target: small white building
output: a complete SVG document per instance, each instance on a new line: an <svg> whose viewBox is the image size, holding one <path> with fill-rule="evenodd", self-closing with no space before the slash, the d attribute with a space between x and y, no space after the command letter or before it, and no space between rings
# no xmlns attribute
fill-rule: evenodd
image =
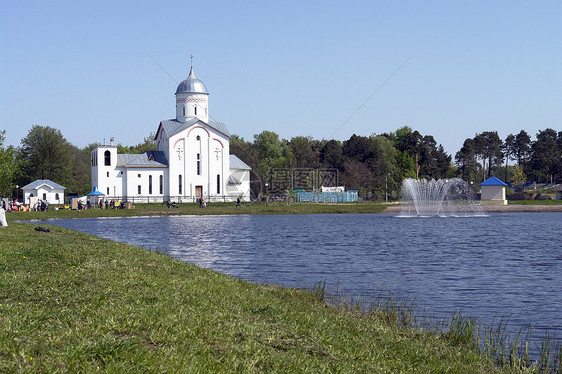
<svg viewBox="0 0 562 374"><path fill-rule="evenodd" d="M507 184L495 177L492 177L479 184L481 185L481 204L488 204L507 205L506 194L506 188Z"/></svg>
<svg viewBox="0 0 562 374"><path fill-rule="evenodd" d="M193 202L200 198L210 201L235 201L239 198L243 201L250 201L250 167L237 157L229 154L229 146L230 134L224 123L216 121L209 116L208 90L202 81L196 77L192 66L188 77L177 86L176 93L175 118L161 121L158 125L155 138L157 150L138 154L118 154L112 139L109 145L99 146L92 150L91 159L91 177L92 188L96 187L109 199L122 199L127 201L150 202Z"/></svg>
<svg viewBox="0 0 562 374"><path fill-rule="evenodd" d="M46 201L50 204L64 204L64 191L66 188L50 180L37 180L21 188L23 189L24 199L23 203L30 204L32 200L38 199Z"/></svg>

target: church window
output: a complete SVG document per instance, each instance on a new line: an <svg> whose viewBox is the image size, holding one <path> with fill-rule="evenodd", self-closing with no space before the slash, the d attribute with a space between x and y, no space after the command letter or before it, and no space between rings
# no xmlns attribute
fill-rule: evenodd
<svg viewBox="0 0 562 374"><path fill-rule="evenodd" d="M199 135L196 137L197 142L198 141L202 140L201 139Z"/></svg>
<svg viewBox="0 0 562 374"><path fill-rule="evenodd" d="M108 173L107 171L106 176L109 177L109 172Z"/></svg>
<svg viewBox="0 0 562 374"><path fill-rule="evenodd" d="M185 116L186 115L185 106L183 108L183 116Z"/></svg>
<svg viewBox="0 0 562 374"><path fill-rule="evenodd" d="M56 201L60 200L59 194L57 192L55 195L55 200L58 200Z"/></svg>
<svg viewBox="0 0 562 374"><path fill-rule="evenodd" d="M197 153L197 165L196 163L197 171L197 175L201 175L201 166L200 153Z"/></svg>
<svg viewBox="0 0 562 374"><path fill-rule="evenodd" d="M160 184L159 182L159 193L162 194L163 194L163 177L164 176L160 175L159 180Z"/></svg>
<svg viewBox="0 0 562 374"><path fill-rule="evenodd" d="M220 174L217 174L217 194L220 194Z"/></svg>
<svg viewBox="0 0 562 374"><path fill-rule="evenodd" d="M197 115L197 108L195 105L194 110L194 114Z"/></svg>
<svg viewBox="0 0 562 374"><path fill-rule="evenodd" d="M104 152L105 164L105 166L110 166L111 164L111 154L108 150Z"/></svg>
<svg viewBox="0 0 562 374"><path fill-rule="evenodd" d="M106 195L109 195L110 191L109 187L107 187L107 191Z"/></svg>
<svg viewBox="0 0 562 374"><path fill-rule="evenodd" d="M141 185L138 185L138 195L142 194L141 193Z"/></svg>
<svg viewBox="0 0 562 374"><path fill-rule="evenodd" d="M43 193L43 200L46 200L47 199L46 194L47 193Z"/></svg>
<svg viewBox="0 0 562 374"><path fill-rule="evenodd" d="M148 193L151 194L152 194L152 175L149 175L149 184L148 189L149 189Z"/></svg>
<svg viewBox="0 0 562 374"><path fill-rule="evenodd" d="M181 196L182 192L182 175L179 175L179 193Z"/></svg>
<svg viewBox="0 0 562 374"><path fill-rule="evenodd" d="M138 174L138 178L141 178L141 174Z"/></svg>

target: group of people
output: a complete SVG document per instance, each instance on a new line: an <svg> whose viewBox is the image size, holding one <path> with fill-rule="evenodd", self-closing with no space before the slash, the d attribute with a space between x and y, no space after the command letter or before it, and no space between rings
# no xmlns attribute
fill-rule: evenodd
<svg viewBox="0 0 562 374"><path fill-rule="evenodd" d="M202 198L197 199L199 200L200 208L206 208L207 205L205 200L203 199L205 198L200 197Z"/></svg>
<svg viewBox="0 0 562 374"><path fill-rule="evenodd" d="M100 209L114 209L125 208L125 204L118 200L113 199L111 200L105 200L101 199L98 204L97 204ZM91 209L95 206L94 205L90 200L87 200L85 206L80 199L79 201L78 199L78 210L87 209Z"/></svg>
<svg viewBox="0 0 562 374"><path fill-rule="evenodd" d="M16 199L11 202L6 202L6 199L2 199L0 204L0 208L7 212L16 211L26 212L29 211L41 211L45 212L49 210L49 205L48 201L44 200L39 200L33 205L21 203Z"/></svg>

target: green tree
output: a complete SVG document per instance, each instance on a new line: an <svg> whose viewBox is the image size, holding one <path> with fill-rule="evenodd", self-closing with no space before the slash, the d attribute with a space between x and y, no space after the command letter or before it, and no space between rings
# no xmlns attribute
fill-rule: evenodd
<svg viewBox="0 0 562 374"><path fill-rule="evenodd" d="M238 135L231 135L230 140L230 154L236 155L239 158L252 168L256 173L260 162L259 154L255 145L251 142L245 141L243 137L239 137Z"/></svg>
<svg viewBox="0 0 562 374"><path fill-rule="evenodd" d="M476 154L475 149L474 139L468 137L464 142L460 150L456 153L455 158L455 163L460 169L461 178L467 181L471 181L475 182L476 176L478 171L477 166Z"/></svg>
<svg viewBox="0 0 562 374"><path fill-rule="evenodd" d="M520 186L526 182L527 178L525 174L521 165L516 165L513 169L513 181L516 186Z"/></svg>
<svg viewBox="0 0 562 374"><path fill-rule="evenodd" d="M515 159L516 151L516 138L513 134L509 134L506 138L501 148L505 158L505 172L504 181L508 183L508 164L510 159L513 160Z"/></svg>
<svg viewBox="0 0 562 374"><path fill-rule="evenodd" d="M371 146L373 157L368 161L374 178L374 192L378 197L383 198L386 194L395 195L398 188L398 185L401 181L401 177L397 163L399 153L394 146L393 141L384 136L375 136L371 138L372 144Z"/></svg>
<svg viewBox="0 0 562 374"><path fill-rule="evenodd" d="M254 135L254 145L258 153L260 160L258 168L260 173L267 181L270 176L270 170L273 168L284 168L289 166L287 157L288 155L287 145L280 139L278 134L265 130L259 134Z"/></svg>
<svg viewBox="0 0 562 374"><path fill-rule="evenodd" d="M344 162L343 155L343 146L341 142L337 140L328 140L320 150L320 160L321 164L325 167L332 168L336 168L343 171Z"/></svg>
<svg viewBox="0 0 562 374"><path fill-rule="evenodd" d="M5 137L6 131L0 131L0 197L4 197L8 196L13 191L14 187L13 179L15 178L18 167L17 166L14 148L12 146L4 147Z"/></svg>
<svg viewBox="0 0 562 374"><path fill-rule="evenodd" d="M349 139L343 142L343 156L348 160L352 160L360 162L365 162L373 157L372 146L371 148L372 142L370 137L360 136L353 134Z"/></svg>
<svg viewBox="0 0 562 374"><path fill-rule="evenodd" d="M531 149L530 144L531 146L531 138L525 130L522 130L515 136L514 149L518 165L524 166L528 159L530 155Z"/></svg>
<svg viewBox="0 0 562 374"><path fill-rule="evenodd" d="M311 137L299 136L295 136L289 141L288 145L294 158L294 162L292 166L297 167L318 167L320 163L319 160L319 150L317 146L315 141Z"/></svg>
<svg viewBox="0 0 562 374"><path fill-rule="evenodd" d="M419 179L422 170L422 156L426 153L424 148L423 139L422 135L417 131L412 131L412 129L406 126L401 128L396 131L396 147L399 151L407 153L412 159L414 163L415 169L415 175L416 179Z"/></svg>
<svg viewBox="0 0 562 374"><path fill-rule="evenodd" d="M71 156L67 173L61 183L66 187L66 191L76 193L80 196L87 194L91 191L91 167L90 163L91 157L91 151L85 152L84 149L80 149L73 145L69 145L69 151Z"/></svg>
<svg viewBox="0 0 562 374"><path fill-rule="evenodd" d="M539 182L553 183L557 181L561 165L561 151L558 145L558 135L555 130L548 128L548 129L537 132L536 141L531 145L532 153L530 163L531 169L530 174Z"/></svg>
<svg viewBox="0 0 562 374"><path fill-rule="evenodd" d="M25 184L37 179L49 179L59 184L63 184L66 178L68 172L71 159L70 145L60 132L60 130L45 126L34 125L30 130L25 138L21 140L22 147L20 147L23 172L22 179Z"/></svg>
<svg viewBox="0 0 562 374"><path fill-rule="evenodd" d="M476 135L474 139L475 149L476 155L480 157L483 163L482 171L486 171L486 161L488 166L487 171L487 178L491 177L491 172L493 167L501 166L503 155L501 150L502 142L497 132L495 131L487 131Z"/></svg>
<svg viewBox="0 0 562 374"><path fill-rule="evenodd" d="M402 152L397 150L396 155L396 162L400 179L400 181L407 178L416 178L416 170L414 162L410 155L406 152Z"/></svg>
<svg viewBox="0 0 562 374"><path fill-rule="evenodd" d="M152 131L148 136L144 138L143 142L133 146L124 146L121 144L117 144L117 150L118 154L140 154L144 153L148 151L156 151L156 146L155 135Z"/></svg>
<svg viewBox="0 0 562 374"><path fill-rule="evenodd" d="M342 180L346 188L356 189L361 196L365 197L374 187L374 176L367 164L353 159L350 159L344 163L344 170L342 174Z"/></svg>

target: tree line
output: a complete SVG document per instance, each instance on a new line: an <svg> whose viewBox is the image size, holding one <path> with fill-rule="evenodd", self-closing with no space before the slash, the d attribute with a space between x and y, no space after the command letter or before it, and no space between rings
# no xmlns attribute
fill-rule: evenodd
<svg viewBox="0 0 562 374"><path fill-rule="evenodd" d="M0 131L0 197L15 197L17 192L21 199L21 187L26 185L38 179L48 179L66 187L66 193L75 193L81 196L91 192L91 171L90 167L91 151L101 143L92 143L82 149L73 145L65 139L60 130L47 126L34 125L22 140L19 147L4 147L5 135L5 130ZM128 146L118 145L118 153L142 153L146 151L155 149L154 137L151 133L142 143L135 146Z"/></svg>
<svg viewBox="0 0 562 374"><path fill-rule="evenodd" d="M507 182L521 183L530 180L540 183L559 183L562 178L562 133L549 129L539 131L533 141L524 129L515 135L510 134L503 141L496 131L485 131L465 140L462 147L455 155L454 160L431 135L424 135L406 125L393 132L367 136L353 135L347 140L317 140L310 137L298 136L289 140L281 139L275 132L267 131L254 135L253 141L247 141L235 135L231 139L231 152L243 160L266 181L270 178L269 171L273 168L294 168L307 167L336 169L339 173L339 183L349 189L357 189L363 198L383 199L386 195L395 199L399 198L401 182L406 178L420 178L433 179L459 177L476 185L493 175Z"/></svg>
<svg viewBox="0 0 562 374"><path fill-rule="evenodd" d="M562 133L549 128L538 132L534 141L524 129L501 140L496 131L485 131L465 140L462 147L452 158L431 135L425 135L405 125L393 132L363 136L354 134L348 140L319 140L304 136L296 136L289 140L280 138L278 134L267 130L254 135L252 142L232 134L230 141L230 152L246 162L263 181L270 181L272 169L312 168L337 170L338 184L350 189L358 190L361 197L369 199L399 198L400 186L404 178L444 178L459 177L476 185L491 176L495 176L507 182L521 183L527 180L543 183L560 183L562 178ZM69 143L59 130L46 126L34 125L22 140L20 147L4 147L5 131L0 131L0 196L15 196L15 186L23 186L37 179L49 179L66 187L67 191L83 195L90 191L90 152L100 143L93 143L81 149ZM118 153L141 153L155 149L154 134L149 134L142 143L131 146L118 145Z"/></svg>

